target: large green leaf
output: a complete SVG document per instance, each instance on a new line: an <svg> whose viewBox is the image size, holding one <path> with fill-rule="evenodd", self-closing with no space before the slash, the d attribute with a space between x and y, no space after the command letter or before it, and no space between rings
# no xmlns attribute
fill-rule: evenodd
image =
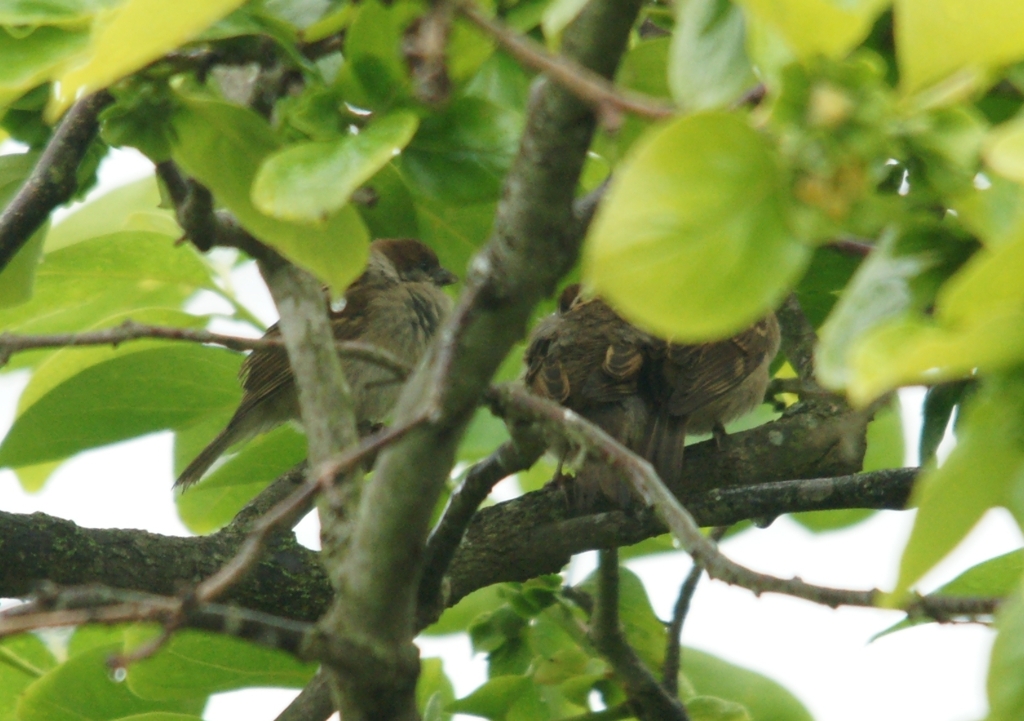
<svg viewBox="0 0 1024 721"><path fill-rule="evenodd" d="M794 695L776 682L762 675L727 662L703 651L685 647L682 653L682 671L700 695L717 697L738 703L747 708L752 718L758 721L812 721L811 715Z"/></svg>
<svg viewBox="0 0 1024 721"><path fill-rule="evenodd" d="M443 710L455 699L454 691L451 682L445 673L443 663L440 658L422 659L416 690L417 707L425 721L448 721L452 716Z"/></svg>
<svg viewBox="0 0 1024 721"><path fill-rule="evenodd" d="M30 299L45 230L45 228L36 232L33 236L15 255L0 273L0 308L18 304ZM0 208L5 207L15 195L33 169L38 158L38 153L31 152L0 156Z"/></svg>
<svg viewBox="0 0 1024 721"><path fill-rule="evenodd" d="M537 688L531 679L518 675L505 675L493 677L466 697L450 703L446 709L452 712L464 713L491 719L530 719L528 711L536 709L540 704Z"/></svg>
<svg viewBox="0 0 1024 721"><path fill-rule="evenodd" d="M837 58L842 57L866 38L876 17L890 4L890 0L738 0L748 11L774 28L785 40L789 47L798 57L806 59L819 55Z"/></svg>
<svg viewBox="0 0 1024 721"><path fill-rule="evenodd" d="M892 597L897 603L917 580L956 547L989 508L1007 503L1010 490L1024 469L1024 445L1019 440L1024 437L1024 379L1018 373L1008 376L991 378L965 411L965 417L958 434L958 444L941 467L930 469L917 482L910 503L919 507L911 534L902 556L898 580Z"/></svg>
<svg viewBox="0 0 1024 721"><path fill-rule="evenodd" d="M145 700L132 693L127 684L115 681L107 665L108 657L122 650L119 645L94 648L72 658L38 679L27 688L18 705L17 714L18 721L109 721L147 712L163 711L199 715L207 701L205 697L166 701Z"/></svg>
<svg viewBox="0 0 1024 721"><path fill-rule="evenodd" d="M178 238L184 233L177 225L173 211L158 207L161 202L160 193L154 176L148 176L110 191L71 212L52 227L46 237L45 252L49 253L85 240L125 230L147 230Z"/></svg>
<svg viewBox="0 0 1024 721"><path fill-rule="evenodd" d="M727 106L757 82L745 49L745 23L741 9L727 0L688 0L677 5L677 22L672 38L670 62L668 66L668 79L676 104L691 111Z"/></svg>
<svg viewBox="0 0 1024 721"><path fill-rule="evenodd" d="M289 425L284 425L252 440L234 456L217 468L198 484L175 498L179 516L191 532L198 534L209 533L225 525L260 491L269 483L306 457L307 449L305 437ZM224 421L218 416L218 426L223 427Z"/></svg>
<svg viewBox="0 0 1024 721"><path fill-rule="evenodd" d="M32 683L57 665L57 661L41 640L37 636L30 634L22 634L17 636L9 637L0 642L0 718L13 718L18 699L25 689Z"/></svg>
<svg viewBox="0 0 1024 721"><path fill-rule="evenodd" d="M63 382L23 409L0 447L0 465L11 467L30 465L63 458L83 450L186 424L209 413L236 404L239 396L235 380L240 362L239 355L214 348L182 345L149 349L117 357L87 368Z"/></svg>
<svg viewBox="0 0 1024 721"><path fill-rule="evenodd" d="M157 233L138 231L127 231L96 238L45 254L37 269L33 296L29 301L12 308L0 309L0 328L15 333L49 333L81 331L97 327L103 320L118 317L123 320L125 311L149 308L179 309L186 299L200 288L216 290L209 267L193 248L187 245L175 246L173 237ZM53 351L35 351L14 356L7 368L15 368L36 362Z"/></svg>
<svg viewBox="0 0 1024 721"><path fill-rule="evenodd" d="M157 654L133 665L128 672L127 687L140 698L158 701L183 701L205 697L213 693L248 687L269 686L301 688L311 679L316 670L316 664L300 662L285 652L260 646L229 636L190 630L178 631ZM129 632L128 647L153 639L151 629L140 629L135 633Z"/></svg>
<svg viewBox="0 0 1024 721"><path fill-rule="evenodd" d="M323 142L309 142L292 145L267 157L256 175L252 192L252 200L257 209L271 216L285 220L312 222L322 221L348 203L354 191L369 180L409 143L419 124L418 116L410 112L402 111L373 120L357 134Z"/></svg>
<svg viewBox="0 0 1024 721"><path fill-rule="evenodd" d="M409 73L402 55L402 38L407 27L423 10L418 3L404 1L384 4L378 0L369 0L360 4L358 14L346 33L345 51L346 61L337 80L347 100L357 106L377 109L388 107L409 95L410 89Z"/></svg>
<svg viewBox="0 0 1024 721"><path fill-rule="evenodd" d="M0 4L0 25L23 26L54 25L82 25L100 11L121 4L123 0L11 0Z"/></svg>
<svg viewBox="0 0 1024 721"><path fill-rule="evenodd" d="M0 32L0 104L5 105L34 87L50 79L62 66L84 50L88 43L89 32L80 28L70 29L42 25L28 34ZM0 7L0 17L4 13Z"/></svg>
<svg viewBox="0 0 1024 721"><path fill-rule="evenodd" d="M655 614L642 582L633 572L624 567L619 568L619 603L620 621L628 641L650 670L660 669L664 656L666 641L666 627ZM596 589L596 571L582 583L581 587L593 593Z"/></svg>
<svg viewBox="0 0 1024 721"><path fill-rule="evenodd" d="M1024 319L1024 290L1018 280L1024 268L1024 235L993 249L982 248L943 285L936 296L933 317L898 316L868 332L848 354L847 383L851 400L865 402L894 387L915 382L929 384L967 376L976 369L991 371L1015 365L1024 359L1024 335L1018 331ZM832 377L823 377L823 381L832 383Z"/></svg>
<svg viewBox="0 0 1024 721"><path fill-rule="evenodd" d="M424 119L416 135L400 158L400 167L415 190L448 204L476 203L496 199L503 180L515 155L522 129L522 116L517 112L476 97L462 97L452 103L445 112Z"/></svg>
<svg viewBox="0 0 1024 721"><path fill-rule="evenodd" d="M960 70L978 75L992 68L1024 57L1024 6L1014 0L895 0L895 29L897 54L903 88L908 91L915 91Z"/></svg>
<svg viewBox="0 0 1024 721"><path fill-rule="evenodd" d="M160 0L127 0L115 12L101 16L93 28L91 46L86 61L76 64L61 76L54 87L55 94L48 111L51 119L56 118L77 98L108 86L115 81L141 68L190 39L241 4L245 0L178 0L170 4Z"/></svg>
<svg viewBox="0 0 1024 721"><path fill-rule="evenodd" d="M785 192L787 181L768 142L740 116L708 111L684 117L653 129L624 160L589 232L584 250L584 279L630 320L662 335L688 342L726 336L747 326L777 304L806 267L811 249L795 238L788 226L789 200Z"/></svg>
<svg viewBox="0 0 1024 721"><path fill-rule="evenodd" d="M191 174L210 188L219 202L228 207L246 229L296 263L309 270L340 292L363 271L367 257L369 237L365 226L354 208L346 205L320 224L312 225L287 222L262 214L252 203L250 195L253 181L263 160L278 149L278 144L268 124L253 111L221 101L183 92L183 107L174 115L173 126L177 136L172 152L175 159Z"/></svg>

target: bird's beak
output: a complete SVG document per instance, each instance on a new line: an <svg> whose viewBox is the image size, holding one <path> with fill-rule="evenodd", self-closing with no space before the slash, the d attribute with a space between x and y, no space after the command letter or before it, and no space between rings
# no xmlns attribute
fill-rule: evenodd
<svg viewBox="0 0 1024 721"><path fill-rule="evenodd" d="M432 274L432 280L439 286L445 286L457 283L459 280L458 276L446 269L442 267L435 270Z"/></svg>

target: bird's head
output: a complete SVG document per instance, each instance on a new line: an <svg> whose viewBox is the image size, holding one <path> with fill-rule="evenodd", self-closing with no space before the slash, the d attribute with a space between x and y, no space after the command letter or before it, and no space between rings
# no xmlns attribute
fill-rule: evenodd
<svg viewBox="0 0 1024 721"><path fill-rule="evenodd" d="M370 269L374 268L375 264L380 266L380 270L405 282L430 282L438 286L447 286L457 282L459 277L440 265L438 258L432 249L416 239L377 239L370 246L371 257Z"/></svg>

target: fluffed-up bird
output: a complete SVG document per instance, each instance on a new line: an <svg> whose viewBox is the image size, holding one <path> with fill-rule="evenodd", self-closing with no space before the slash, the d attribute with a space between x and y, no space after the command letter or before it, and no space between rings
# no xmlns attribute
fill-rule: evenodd
<svg viewBox="0 0 1024 721"><path fill-rule="evenodd" d="M761 403L770 378L768 369L780 346L780 331L774 312L729 339L699 344L679 344L660 339L628 323L600 299L583 296L577 284L563 290L556 313L541 320L532 333L525 356L525 383L533 392L556 401L588 418L630 449L649 460L662 478L671 479L681 470L686 435L713 432L720 438L725 424L747 413ZM618 473L595 460L585 459L571 487L575 506L591 509L601 493L623 508L631 505L632 495ZM564 455L567 449L554 449Z"/></svg>
<svg viewBox="0 0 1024 721"><path fill-rule="evenodd" d="M452 308L452 300L441 288L457 282L457 276L441 266L436 255L429 247L414 239L380 239L371 243L367 268L346 290L344 308L330 313L335 339L339 341L358 341L380 348L412 366L416 364ZM204 448L175 481L175 487L185 488L197 482L229 447L300 416L297 391L285 348L274 347L255 350L243 362L240 373L244 393L241 403L226 427ZM362 432L383 421L396 403L402 384L396 381L394 371L369 361L342 356L342 365L354 399L357 424ZM280 336L276 323L263 337Z"/></svg>

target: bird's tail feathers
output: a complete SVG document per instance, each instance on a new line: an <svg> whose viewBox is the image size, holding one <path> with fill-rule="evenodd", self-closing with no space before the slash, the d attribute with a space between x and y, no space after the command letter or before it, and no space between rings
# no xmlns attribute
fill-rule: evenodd
<svg viewBox="0 0 1024 721"><path fill-rule="evenodd" d="M646 449L642 454L654 467L660 478L669 485L678 477L682 467L685 448L686 429L688 418L685 416L671 415L667 413L660 413L653 421L645 439L644 445Z"/></svg>
<svg viewBox="0 0 1024 721"><path fill-rule="evenodd" d="M227 450L231 446L242 439L238 437L237 429L230 424L219 433L189 464L182 472L174 482L174 488L180 488L184 490L198 482L209 469Z"/></svg>

